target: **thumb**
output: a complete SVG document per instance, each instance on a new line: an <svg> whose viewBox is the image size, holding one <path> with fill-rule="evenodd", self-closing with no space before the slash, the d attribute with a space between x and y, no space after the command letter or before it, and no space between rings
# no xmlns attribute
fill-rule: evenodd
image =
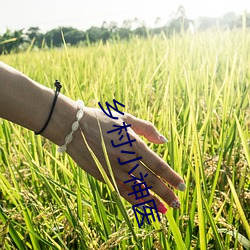
<svg viewBox="0 0 250 250"><path fill-rule="evenodd" d="M127 124L131 124L131 127L136 134L144 136L147 140L153 143L159 144L168 142L168 141L164 136L159 133L155 127L151 122L140 119L133 116L129 114L125 114L123 119Z"/></svg>

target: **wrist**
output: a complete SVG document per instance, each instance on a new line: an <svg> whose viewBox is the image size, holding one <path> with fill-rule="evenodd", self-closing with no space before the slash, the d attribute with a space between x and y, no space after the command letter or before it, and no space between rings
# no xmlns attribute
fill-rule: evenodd
<svg viewBox="0 0 250 250"><path fill-rule="evenodd" d="M46 129L42 134L45 137L54 143L60 146L64 144L64 141L67 134L71 131L71 127L76 115L77 111L77 106L76 102L67 97L62 94L59 94L58 98L53 114L49 123Z"/></svg>

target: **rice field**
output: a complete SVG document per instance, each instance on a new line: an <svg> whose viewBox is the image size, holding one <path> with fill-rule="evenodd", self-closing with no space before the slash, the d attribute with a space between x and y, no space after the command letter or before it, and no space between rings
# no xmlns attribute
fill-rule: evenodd
<svg viewBox="0 0 250 250"><path fill-rule="evenodd" d="M0 56L0 60L20 70L36 81L52 88L56 78L64 85L62 92L73 99L83 98L86 106L98 108L98 102L111 102L114 98L125 105L125 111L143 119L153 122L159 131L168 138L169 143L164 145L155 145L147 142L148 146L170 164L172 168L184 178L187 188L185 192L175 191L180 199L181 207L178 211L169 208L166 215L161 215L161 221L146 223L140 229L137 223L131 205L117 195L110 186L99 182L79 168L68 155L58 155L55 145L34 133L0 118L0 249L96 249L100 250L109 249L181 250L188 249L250 249L250 93L250 34L247 29L230 31L209 31L192 35L185 33L167 38L163 35L150 37L146 39L133 38L129 41L116 41L79 48L66 47L59 49L34 51L30 48L24 53Z"/></svg>

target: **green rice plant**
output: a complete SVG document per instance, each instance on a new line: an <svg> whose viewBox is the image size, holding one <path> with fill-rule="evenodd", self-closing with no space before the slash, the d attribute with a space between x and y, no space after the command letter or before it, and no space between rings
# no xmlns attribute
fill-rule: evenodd
<svg viewBox="0 0 250 250"><path fill-rule="evenodd" d="M172 168L184 178L188 189L183 193L175 191L181 202L181 208L177 212L170 208L166 215L161 215L161 221L151 221L151 225L144 224L142 228L138 227L131 205L121 198L113 179L109 180L94 154L92 155L107 184L100 183L78 167L68 155L59 156L54 145L43 138L0 118L0 249L177 249L249 249L250 193L250 156L249 152L250 130L250 55L250 34L244 29L228 31L208 31L192 35L187 33L175 34L169 38L163 35L149 36L145 39L135 37L128 41L110 41L80 48L66 47L60 49L32 51L32 46L24 53L1 56L1 60L18 69L42 84L51 87L55 79L59 79L64 85L64 94L74 99L82 98L87 106L98 107L97 102L111 101L115 98L125 105L125 111L154 123L158 130L169 139L168 145L156 145L146 142L148 146L170 164ZM109 173L112 177L112 167L105 153ZM106 148L102 139L102 147L105 152Z"/></svg>

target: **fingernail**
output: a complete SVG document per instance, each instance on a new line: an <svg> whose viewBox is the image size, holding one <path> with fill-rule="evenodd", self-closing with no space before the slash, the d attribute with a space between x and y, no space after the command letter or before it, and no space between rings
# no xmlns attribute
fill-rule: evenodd
<svg viewBox="0 0 250 250"><path fill-rule="evenodd" d="M165 214L167 212L167 208L163 205L165 204L160 203L157 208L158 212L161 212L159 213Z"/></svg>
<svg viewBox="0 0 250 250"><path fill-rule="evenodd" d="M158 137L162 142L167 143L168 141L161 133Z"/></svg>
<svg viewBox="0 0 250 250"><path fill-rule="evenodd" d="M175 200L169 205L173 208L178 209L180 208L180 204L179 200Z"/></svg>
<svg viewBox="0 0 250 250"><path fill-rule="evenodd" d="M185 183L181 182L180 182L177 187L179 189L177 190L184 191L185 191L186 187Z"/></svg>

